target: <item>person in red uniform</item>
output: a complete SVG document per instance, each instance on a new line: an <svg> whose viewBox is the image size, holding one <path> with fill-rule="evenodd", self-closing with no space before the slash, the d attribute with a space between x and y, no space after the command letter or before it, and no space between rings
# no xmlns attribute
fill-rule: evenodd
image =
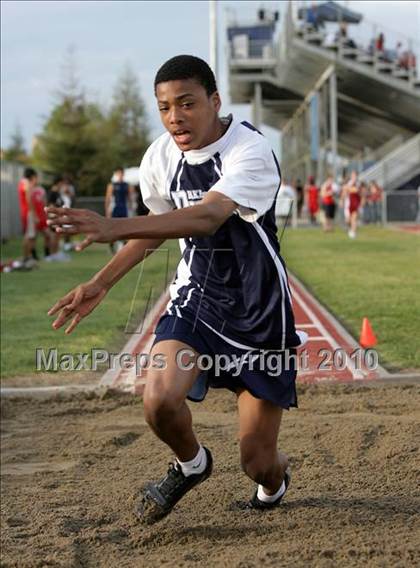
<svg viewBox="0 0 420 568"><path fill-rule="evenodd" d="M22 229L25 235L27 229L29 208L27 198L27 194L30 190L29 191L29 186L36 173L32 168L25 168L24 174L22 178L19 182L17 187L21 221Z"/></svg>
<svg viewBox="0 0 420 568"><path fill-rule="evenodd" d="M37 232L42 232L48 228L47 223L47 217L45 212L46 202L46 192L44 188L40 186L36 186L32 192L32 202L35 215L36 221L35 227Z"/></svg>
<svg viewBox="0 0 420 568"><path fill-rule="evenodd" d="M381 221L383 193L383 190L375 180L369 185L369 195L368 199L369 209L369 222L374 223L380 223Z"/></svg>
<svg viewBox="0 0 420 568"><path fill-rule="evenodd" d="M323 221L323 230L328 232L333 230L333 222L335 215L335 211L336 207L334 193L333 181L333 177L330 175L322 185L320 195L321 193L321 200L323 212L324 213L322 221Z"/></svg>
<svg viewBox="0 0 420 568"><path fill-rule="evenodd" d="M319 209L319 189L315 182L314 176L308 176L308 182L305 188L305 192L307 207L311 224L316 224L316 219Z"/></svg>
<svg viewBox="0 0 420 568"><path fill-rule="evenodd" d="M358 223L359 211L362 201L360 186L357 177L357 172L353 170L347 184L345 184L343 188L342 199L343 204L347 204L348 211L349 229L348 234L350 238L354 239L356 236L357 227Z"/></svg>
<svg viewBox="0 0 420 568"><path fill-rule="evenodd" d="M18 196L22 228L24 236L23 243L23 260L25 264L30 265L37 256L32 254L35 249L35 241L36 233L34 219L34 215L31 196L33 190L37 183L37 172L31 168L26 168L23 176L18 185Z"/></svg>
<svg viewBox="0 0 420 568"><path fill-rule="evenodd" d="M46 196L44 188L37 185L38 179L37 172L31 168L26 168L24 172L24 176L18 185L18 195L20 208L22 227L24 235L23 248L24 263L29 266L37 256L33 254L36 246L36 236L38 232L42 233L44 237L45 251L47 257L49 255L50 235L50 230L47 224L47 217L44 209L46 205Z"/></svg>
<svg viewBox="0 0 420 568"><path fill-rule="evenodd" d="M51 231L47 224L47 216L44 208L47 206L47 195L45 189L41 186L37 186L33 189L32 196L32 201L36 219L35 227L37 234L42 233L44 240L44 247L45 257L48 258L51 254L55 254L57 250L56 246L52 251L53 245Z"/></svg>

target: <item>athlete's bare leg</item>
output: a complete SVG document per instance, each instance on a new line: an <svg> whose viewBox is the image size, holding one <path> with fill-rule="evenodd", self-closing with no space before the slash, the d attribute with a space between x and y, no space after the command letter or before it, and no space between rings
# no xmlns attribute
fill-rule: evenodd
<svg viewBox="0 0 420 568"><path fill-rule="evenodd" d="M353 233L356 234L358 221L358 213L359 212L355 211L351 214L350 221L350 228Z"/></svg>
<svg viewBox="0 0 420 568"><path fill-rule="evenodd" d="M324 232L328 231L328 219L324 211L322 213L321 221L322 219L322 224Z"/></svg>
<svg viewBox="0 0 420 568"><path fill-rule="evenodd" d="M57 251L52 251L52 243L53 245L52 236L52 232L47 228L42 231L44 240L44 248L49 250L49 254L52 254Z"/></svg>
<svg viewBox="0 0 420 568"><path fill-rule="evenodd" d="M175 340L164 340L154 345L150 357L157 353L165 355L166 369L156 369L150 368L147 373L147 380L143 398L145 417L147 422L157 436L171 448L181 462L189 461L193 459L199 451L199 444L192 428L192 420L191 413L185 401L188 392L199 374L199 370L195 366L190 370L184 370L177 364L176 355L182 349L188 349L194 353L194 357L187 357L185 364L196 359L197 353L189 346L182 342Z"/></svg>
<svg viewBox="0 0 420 568"><path fill-rule="evenodd" d="M30 238L25 236L23 240L23 250L24 258L27 259L32 257L32 250L35 249L36 245L36 241L34 238Z"/></svg>
<svg viewBox="0 0 420 568"><path fill-rule="evenodd" d="M269 495L275 494L279 489L283 481L288 464L288 457L277 450L277 441L282 415L282 409L269 402L253 397L248 391L241 389L238 394L239 430L241 461L242 466L246 474L256 482L264 487L264 491Z"/></svg>

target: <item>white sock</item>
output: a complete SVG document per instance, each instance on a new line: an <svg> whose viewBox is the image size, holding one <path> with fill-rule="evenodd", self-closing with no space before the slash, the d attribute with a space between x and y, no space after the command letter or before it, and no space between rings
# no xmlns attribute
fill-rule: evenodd
<svg viewBox="0 0 420 568"><path fill-rule="evenodd" d="M282 484L278 491L273 495L268 495L265 493L262 485L258 485L257 496L259 500L266 503L270 503L273 502L283 495L286 489L285 483L284 479L282 483Z"/></svg>
<svg viewBox="0 0 420 568"><path fill-rule="evenodd" d="M192 474L197 474L202 473L205 469L207 465L207 455L202 445L200 445L199 451L195 457L191 460L186 462L181 462L178 458L177 460L181 468L183 473L186 477Z"/></svg>

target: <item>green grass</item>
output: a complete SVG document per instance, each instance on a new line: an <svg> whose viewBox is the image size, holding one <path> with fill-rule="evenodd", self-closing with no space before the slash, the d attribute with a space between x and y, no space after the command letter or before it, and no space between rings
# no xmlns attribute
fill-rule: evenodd
<svg viewBox="0 0 420 568"><path fill-rule="evenodd" d="M420 240L419 236L378 228L361 228L358 239L350 241L345 233L339 230L332 234L324 234L318 229L287 230L282 239L282 253L289 267L336 316L354 337L358 337L363 317L368 316L379 341L377 346L382 364L391 369L420 369L419 331L420 327ZM103 348L116 353L127 340L126 328L132 331L147 307L155 301L165 286L165 273L172 275L179 257L177 241L168 241L164 246L170 253L161 251L148 258L143 268L135 268L112 289L101 305L68 336L51 329L51 321L46 312L56 300L79 283L85 281L111 258L107 245L94 245L81 253L72 253L72 263L41 263L41 268L30 272L14 272L1 275L2 293L2 376L30 375L35 372L35 351L37 347L47 350L55 346L60 354L89 352L93 348ZM21 244L17 238L2 246L2 260L20 256ZM134 297L134 308L130 319L129 315ZM140 275L139 287L136 294L136 286ZM150 288L154 295L150 301Z"/></svg>
<svg viewBox="0 0 420 568"><path fill-rule="evenodd" d="M420 369L420 239L418 235L374 227L362 227L355 241L350 240L342 230L337 229L334 233L326 234L316 228L312 229L287 230L282 241L281 250L289 268L342 323L355 338L359 337L363 317L368 317L378 340L377 348L381 363L390 370L405 369Z"/></svg>
<svg viewBox="0 0 420 568"><path fill-rule="evenodd" d="M146 260L143 267L136 267L112 289L99 307L77 327L71 335L65 337L63 329L55 332L51 327L52 319L47 314L48 309L62 296L78 284L87 280L112 258L107 245L94 245L80 253L71 253L72 261L68 263L47 263L42 260L40 268L27 272L16 271L1 274L2 295L1 300L2 323L1 370L3 378L19 375L32 375L35 371L35 348L57 348L60 354L89 352L93 348L103 348L116 353L128 339L127 331L133 331L147 307L153 305L166 285L165 272L171 278L179 258L179 249L177 241L167 241L160 250ZM19 257L21 253L21 243L19 239L14 239L2 246L2 261ZM133 310L129 316L132 305Z"/></svg>

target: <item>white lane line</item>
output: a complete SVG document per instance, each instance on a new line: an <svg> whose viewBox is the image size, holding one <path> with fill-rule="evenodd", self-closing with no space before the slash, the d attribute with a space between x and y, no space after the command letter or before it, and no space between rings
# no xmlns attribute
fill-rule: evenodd
<svg viewBox="0 0 420 568"><path fill-rule="evenodd" d="M315 324L299 324L295 327L298 329L316 328Z"/></svg>
<svg viewBox="0 0 420 568"><path fill-rule="evenodd" d="M35 395L40 394L50 394L66 392L73 393L92 391L98 388L98 384L94 383L95 384L73 384L67 385L45 386L21 387L1 387L1 396Z"/></svg>
<svg viewBox="0 0 420 568"><path fill-rule="evenodd" d="M324 336L308 336L307 342L308 341L328 341L328 338Z"/></svg>
<svg viewBox="0 0 420 568"><path fill-rule="evenodd" d="M158 319L164 310L164 306L169 302L169 293L166 289L153 307L144 321L141 322L135 332L124 346L120 353L134 354L134 351L142 346L145 338L148 334L152 334L146 343L146 347L154 336L153 332ZM99 382L100 386L106 386L113 387L118 383L121 376L125 371L118 364L117 368L109 369L105 372Z"/></svg>
<svg viewBox="0 0 420 568"><path fill-rule="evenodd" d="M293 297L297 299L302 307L306 313L312 320L316 325L321 332L334 350L341 349L341 347L335 340L327 330L315 314L306 303L300 294L297 290L296 286L293 283ZM364 375L362 371L355 368L353 361L349 357L347 351L345 351L346 357L346 366L352 375L353 379L358 380L363 379Z"/></svg>
<svg viewBox="0 0 420 568"><path fill-rule="evenodd" d="M145 378L141 379L142 373L142 368L139 369L139 374L136 374L136 368L135 366L130 369L128 369L124 375L120 375L118 380L116 381L115 385L119 387L129 391L134 390L135 386L139 384L145 384L146 380ZM155 335L153 333L149 338L144 347L142 352L148 354L150 352ZM135 355L134 351L132 354Z"/></svg>

